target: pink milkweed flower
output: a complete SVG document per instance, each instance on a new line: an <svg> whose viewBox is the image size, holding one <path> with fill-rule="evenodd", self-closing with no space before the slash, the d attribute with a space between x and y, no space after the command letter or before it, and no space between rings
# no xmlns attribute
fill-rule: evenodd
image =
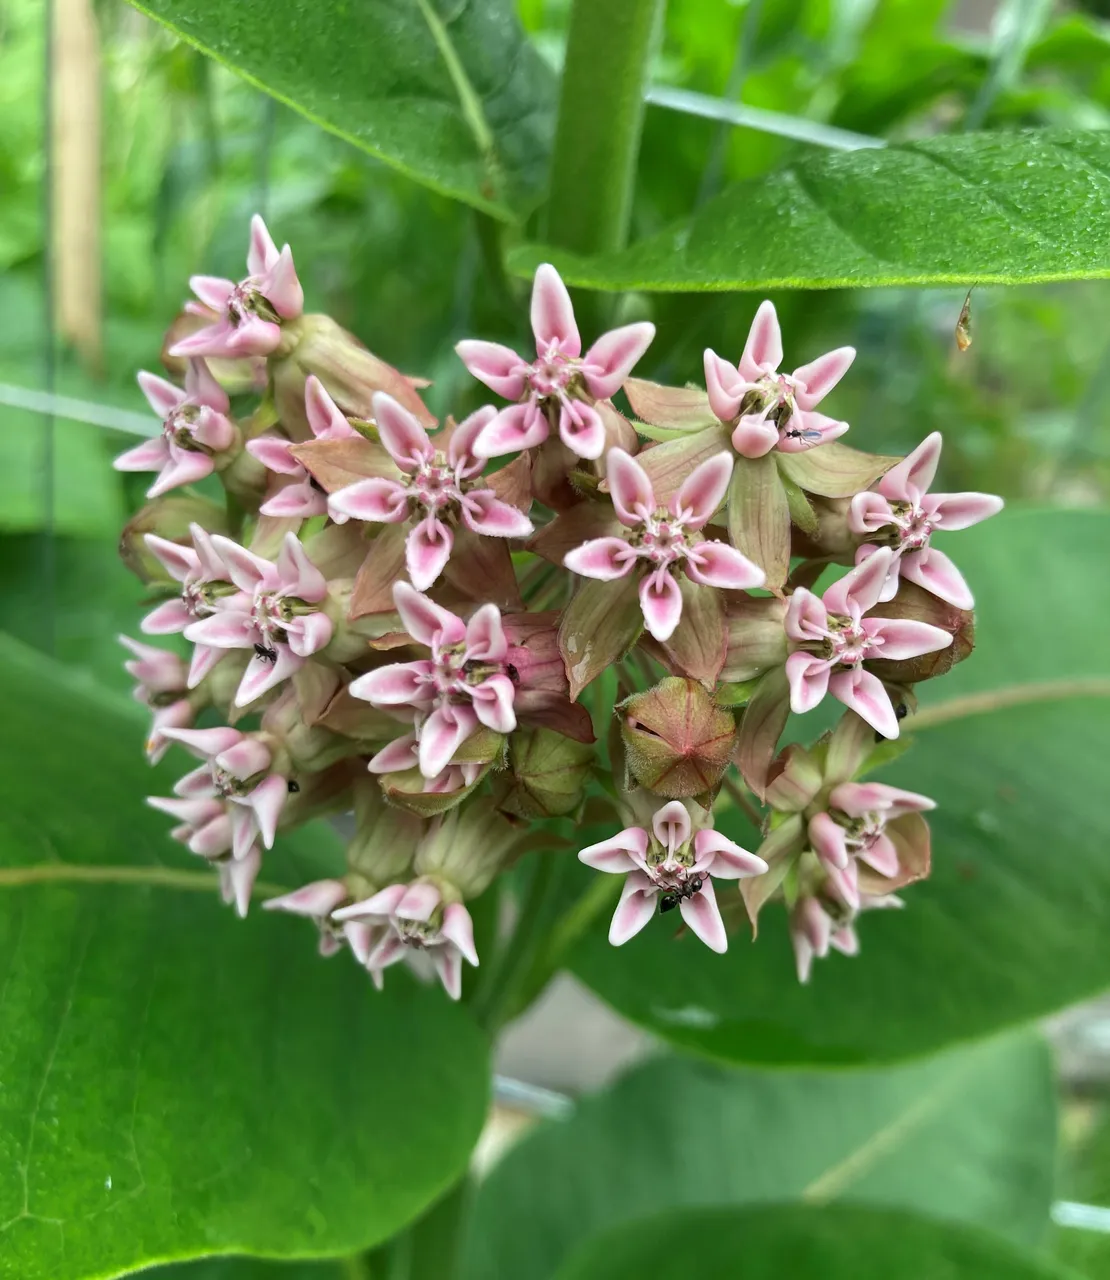
<svg viewBox="0 0 1110 1280"><path fill-rule="evenodd" d="M951 633L930 624L909 619L863 618L879 601L893 553L888 547L878 550L826 590L822 598L802 587L791 594L785 618L785 632L796 648L786 661L791 710L800 714L815 708L829 692L886 738L897 738L899 731L898 720L886 689L878 677L862 668L867 659L906 659L943 649L952 643Z"/></svg>
<svg viewBox="0 0 1110 1280"><path fill-rule="evenodd" d="M419 592L428 589L442 573L454 546L453 526L459 519L476 534L509 538L526 536L534 530L529 518L514 506L501 500L481 475L485 462L475 454L475 441L496 413L492 407L481 408L456 426L446 438L446 453L438 449L420 422L389 395L380 391L373 396L372 405L380 439L401 472L401 478L369 477L332 493L327 506L333 518L392 523L412 523L406 542L406 566L412 583Z"/></svg>
<svg viewBox="0 0 1110 1280"><path fill-rule="evenodd" d="M727 937L713 889L713 879L736 879L764 874L768 863L709 828L694 833L688 808L676 799L654 812L651 833L640 827L628 827L615 836L582 849L578 859L595 869L627 876L609 931L609 942L618 947L643 929L658 908L661 915L677 906L685 923L711 949L721 954L727 950Z"/></svg>
<svg viewBox="0 0 1110 1280"><path fill-rule="evenodd" d="M380 933L369 920L352 920L340 925L332 917L333 911L351 901L351 895L346 884L339 879L326 879L310 883L295 891L266 900L263 904L265 910L280 910L311 919L319 930L319 953L326 957L335 954L346 940L361 965L365 965ZM380 971L372 973L376 986L381 987Z"/></svg>
<svg viewBox="0 0 1110 1280"><path fill-rule="evenodd" d="M376 753L367 767L372 774L383 774L406 771L420 766L420 747L423 726L427 721L418 719L417 727L411 732L396 739ZM459 764L447 764L435 776L425 776L422 791L426 794L446 794L471 785L483 771L480 763L463 762ZM452 709L447 707L449 723L453 724Z"/></svg>
<svg viewBox="0 0 1110 1280"><path fill-rule="evenodd" d="M233 837L232 822L224 801L211 795L186 798L148 797L149 805L177 819L179 824L170 831L171 838L186 845L190 851L205 859L218 871L221 898L226 904L234 903L240 917L246 917L254 884L261 866L262 853L257 842L252 842L238 857L232 854Z"/></svg>
<svg viewBox="0 0 1110 1280"><path fill-rule="evenodd" d="M487 458L527 449L545 442L556 422L561 440L574 453L589 460L600 457L605 447L605 428L594 402L611 398L620 388L655 336L655 326L648 321L627 325L603 334L582 357L582 345L569 294L554 266L543 264L536 271L531 302L531 323L536 343L537 359L531 363L506 346L488 341L464 340L455 349L470 372L499 395L519 403L502 410L485 427L474 446L477 457Z"/></svg>
<svg viewBox="0 0 1110 1280"><path fill-rule="evenodd" d="M145 544L173 578L182 584L181 596L165 601L143 619L140 625L144 634L157 635L184 632L191 624L212 614L225 602L238 598L239 594L209 535L198 523L189 525L193 541L192 549L152 534L145 535ZM196 644L188 676L187 686L194 689L223 656L224 649L204 644Z"/></svg>
<svg viewBox="0 0 1110 1280"><path fill-rule="evenodd" d="M848 906L835 895L835 889L831 881L829 887L834 896L806 894L799 898L790 916L790 934L795 956L799 983L808 984L814 958L826 958L831 948L847 956L858 955L860 948L855 922L860 912L875 909L902 908L903 900L892 894L879 895L863 894L855 907Z"/></svg>
<svg viewBox="0 0 1110 1280"><path fill-rule="evenodd" d="M641 561L647 572L638 590L646 629L660 642L670 638L683 612L681 590L675 574L681 568L695 584L734 590L761 586L765 579L763 571L729 544L704 538L700 533L724 499L733 469L733 457L724 451L708 459L693 470L665 508L657 504L651 481L639 462L622 450L614 447L606 456L607 477L617 518L632 531L627 537L609 536L590 539L564 556L563 565L582 576L603 580L623 578Z"/></svg>
<svg viewBox="0 0 1110 1280"><path fill-rule="evenodd" d="M311 655L326 647L332 636L335 624L319 607L328 595L327 581L310 560L296 535L287 533L276 563L261 558L228 538L216 534L211 540L240 594L220 602L216 611L185 628L186 639L220 649L238 648L255 650L236 693L235 705L244 707L291 676Z"/></svg>
<svg viewBox="0 0 1110 1280"><path fill-rule="evenodd" d="M882 477L874 491L859 492L851 501L848 524L854 533L873 535L875 540L858 548L857 563L873 552L879 544L891 547L894 553L880 599L886 601L895 597L900 575L959 609L970 610L975 602L966 581L948 556L929 544L934 530L958 530L972 526L998 513L1004 505L1002 498L977 492L928 495L938 466L943 442L941 432L933 432L912 452Z"/></svg>
<svg viewBox="0 0 1110 1280"><path fill-rule="evenodd" d="M124 663L124 668L137 682L132 696L153 711L152 723L145 745L145 751L150 764L157 763L169 749L170 739L165 736L165 729L191 727L195 718L195 711L188 697L188 667L180 656L170 651L143 644L121 634L118 639L134 656Z"/></svg>
<svg viewBox="0 0 1110 1280"><path fill-rule="evenodd" d="M426 951L447 994L456 1001L461 997L461 967L463 959L476 968L480 961L474 945L473 922L465 905L458 901L445 901L442 889L432 880L417 880L409 884L392 884L367 900L333 911L333 918L338 921L365 920L388 927L366 961L366 967L380 986L380 972L415 951Z"/></svg>
<svg viewBox="0 0 1110 1280"><path fill-rule="evenodd" d="M237 283L228 279L199 275L191 276L190 285L203 307L213 314L213 322L177 341L169 350L170 356L185 357L197 356L235 358L270 355L281 343L281 322L298 318L303 312L304 297L288 244L278 251L261 217L256 214L251 221L251 234L247 260L247 276Z"/></svg>
<svg viewBox="0 0 1110 1280"><path fill-rule="evenodd" d="M276 435L263 435L247 442L246 450L270 471L291 478L289 482L260 505L259 514L278 517L306 519L315 516L327 514L328 506L327 496L313 480L309 473L291 452L295 442ZM359 436L315 375L309 375L305 383L305 404L307 421L316 440L337 440Z"/></svg>
<svg viewBox="0 0 1110 1280"><path fill-rule="evenodd" d="M184 390L160 377L144 371L139 373L138 381L151 407L163 420L161 434L121 454L112 464L119 471L159 471L159 476L147 491L147 498L154 498L176 487L201 480L216 469L216 455L226 452L238 443L240 433L228 416L230 403L227 395L212 376L203 360L193 359L188 362Z"/></svg>
<svg viewBox="0 0 1110 1280"><path fill-rule="evenodd" d="M731 440L738 453L749 458L759 458L776 448L782 452L799 452L837 438L848 430L848 424L815 412L816 406L834 388L848 370L856 354L854 347L840 347L787 374L778 372L783 356L781 331L773 303L767 300L757 309L739 365L735 367L708 348L704 353L704 367L709 401L714 414L725 424L736 422Z"/></svg>
<svg viewBox="0 0 1110 1280"><path fill-rule="evenodd" d="M369 765L373 772L409 767L394 761L409 760L415 742L419 767L425 778L436 779L450 762L456 751L482 725L505 735L517 728L514 708L515 686L508 672L509 647L497 606L483 604L467 622L432 601L404 581L393 587L394 602L405 630L416 642L431 649L430 659L385 665L353 680L348 692L380 708L413 713L415 732L386 747Z"/></svg>

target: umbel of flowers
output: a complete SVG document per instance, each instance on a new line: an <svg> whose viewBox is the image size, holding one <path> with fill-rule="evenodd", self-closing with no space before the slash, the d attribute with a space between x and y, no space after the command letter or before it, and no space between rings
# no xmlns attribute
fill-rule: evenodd
<svg viewBox="0 0 1110 1280"><path fill-rule="evenodd" d="M769 904L785 908L802 982L818 957L859 950L862 911L902 904L897 892L930 871L929 798L866 776L915 710L914 684L942 675L971 650L972 591L933 533L960 530L1000 510L997 497L932 492L942 441L934 432L906 458L862 454L841 442L849 427L823 410L855 356L846 346L782 373L784 346L773 304L760 305L740 359L705 352L706 389L667 387L630 376L655 336L645 322L582 339L567 290L551 265L537 270L529 309L536 354L477 339L459 343L460 360L495 399L457 421L436 422L419 394L427 384L397 372L326 316L307 314L291 248L278 248L256 216L243 280L199 277L165 344L166 374L138 376L161 425L116 466L154 474L147 503L124 530L124 558L156 598L126 663L153 718L146 752L154 762L176 747L195 757L170 796L150 800L177 822L170 834L217 870L222 895L245 916L260 872L285 832L319 816L349 814L345 863L264 903L315 922L323 954L346 950L380 987L387 969L403 960L459 998L466 970L481 964L470 906L529 848L616 875L610 942L624 946L645 929L687 934L721 953L746 912L752 927ZM809 746L778 747L790 712L803 716L828 702L840 721ZM739 836L741 808L761 826L757 838ZM279 859L268 882L289 876Z"/></svg>

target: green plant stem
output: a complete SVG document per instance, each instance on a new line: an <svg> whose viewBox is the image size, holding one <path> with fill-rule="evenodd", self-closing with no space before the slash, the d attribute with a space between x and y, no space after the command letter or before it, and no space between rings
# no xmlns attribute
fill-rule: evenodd
<svg viewBox="0 0 1110 1280"><path fill-rule="evenodd" d="M454 1280L458 1273L473 1188L472 1180L465 1175L411 1228L407 1238L403 1268L399 1274L405 1280Z"/></svg>
<svg viewBox="0 0 1110 1280"><path fill-rule="evenodd" d="M621 249L627 237L644 108L644 94L652 45L665 8L665 0L573 0L551 171L546 237L554 245L584 254Z"/></svg>
<svg viewBox="0 0 1110 1280"><path fill-rule="evenodd" d="M726 774L722 779L722 785L724 789L736 805L748 818L757 829L761 828L763 821L763 816L744 792L739 783Z"/></svg>

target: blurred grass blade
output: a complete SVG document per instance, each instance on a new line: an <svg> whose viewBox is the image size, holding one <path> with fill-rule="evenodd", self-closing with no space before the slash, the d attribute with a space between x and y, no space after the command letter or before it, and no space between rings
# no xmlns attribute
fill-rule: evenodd
<svg viewBox="0 0 1110 1280"><path fill-rule="evenodd" d="M161 425L153 415L149 416L127 410L39 390L0 382L0 405L23 409L49 417L54 416L90 425L146 437L154 437L161 429Z"/></svg>
<svg viewBox="0 0 1110 1280"><path fill-rule="evenodd" d="M980 129L999 94L1014 86L1021 75L1029 50L1041 33L1054 7L1054 0L1004 0L996 11L992 24L992 45L990 69L966 115L963 126L966 131Z"/></svg>

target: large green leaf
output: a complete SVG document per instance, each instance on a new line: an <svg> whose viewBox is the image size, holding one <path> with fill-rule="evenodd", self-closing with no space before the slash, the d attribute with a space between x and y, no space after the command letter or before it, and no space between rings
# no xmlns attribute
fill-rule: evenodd
<svg viewBox="0 0 1110 1280"><path fill-rule="evenodd" d="M510 263L520 274L530 274L540 260L554 261L569 284L599 289L664 291L817 288L911 284L1027 282L1110 276L1110 134L1045 129L1037 132L965 134L837 154L807 152L789 168L726 189L687 220L615 254L583 259L538 245L517 249Z"/></svg>
<svg viewBox="0 0 1110 1280"><path fill-rule="evenodd" d="M1081 512L1009 513L943 541L978 595L979 648L948 676L922 688L921 729L907 753L876 776L934 797L932 875L905 893L906 910L869 915L860 921L861 956L822 960L805 988L796 983L783 911L764 910L757 944L738 934L725 957L717 957L689 936L676 942L661 921L618 951L608 946L600 923L585 939L573 963L577 973L624 1014L676 1042L735 1061L860 1062L918 1054L1034 1018L1110 986L1110 863L1105 854L1106 761L1110 755L1110 600L1104 578L1110 555L1110 515ZM733 811L720 824L750 848L759 838Z"/></svg>
<svg viewBox="0 0 1110 1280"><path fill-rule="evenodd" d="M935 1223L903 1212L855 1207L820 1208L780 1206L745 1210L708 1209L655 1216L608 1233L586 1244L558 1274L558 1280L723 1280L980 1280L1065 1280L1078 1278L981 1231ZM659 1189L658 1200L668 1189Z"/></svg>
<svg viewBox="0 0 1110 1280"><path fill-rule="evenodd" d="M365 0L341 6L284 0L135 0L135 6L167 25L174 32L317 123L436 190L504 218L527 211L541 196L553 123L554 75L523 35L510 0L458 4L450 0Z"/></svg>
<svg viewBox="0 0 1110 1280"><path fill-rule="evenodd" d="M854 1072L732 1071L685 1058L647 1061L602 1094L584 1100L569 1121L548 1121L513 1149L485 1180L479 1191L465 1274L471 1280L542 1280L551 1275L584 1237L650 1211L662 1187L677 1221L696 1205L784 1201L867 1201L975 1223L1033 1246L1047 1227L1055 1151L1055 1110L1053 1076L1047 1050L1036 1037L1021 1034L907 1066Z"/></svg>
<svg viewBox="0 0 1110 1280"><path fill-rule="evenodd" d="M0 968L4 1032L0 1043L0 1276L14 1280L71 1280L112 1276L154 1262L228 1252L293 1257L345 1254L393 1234L459 1175L481 1128L487 1087L485 1042L463 1009L401 978L379 997L349 958L323 963L303 922L257 912L244 923L217 903L211 876L167 841L165 820L142 804L144 793L166 791L183 760L149 772L141 760L142 721L71 673L6 639L0 641L0 700L4 713L0 798ZM338 853L336 838L320 826L267 857L263 877L286 884Z"/></svg>

